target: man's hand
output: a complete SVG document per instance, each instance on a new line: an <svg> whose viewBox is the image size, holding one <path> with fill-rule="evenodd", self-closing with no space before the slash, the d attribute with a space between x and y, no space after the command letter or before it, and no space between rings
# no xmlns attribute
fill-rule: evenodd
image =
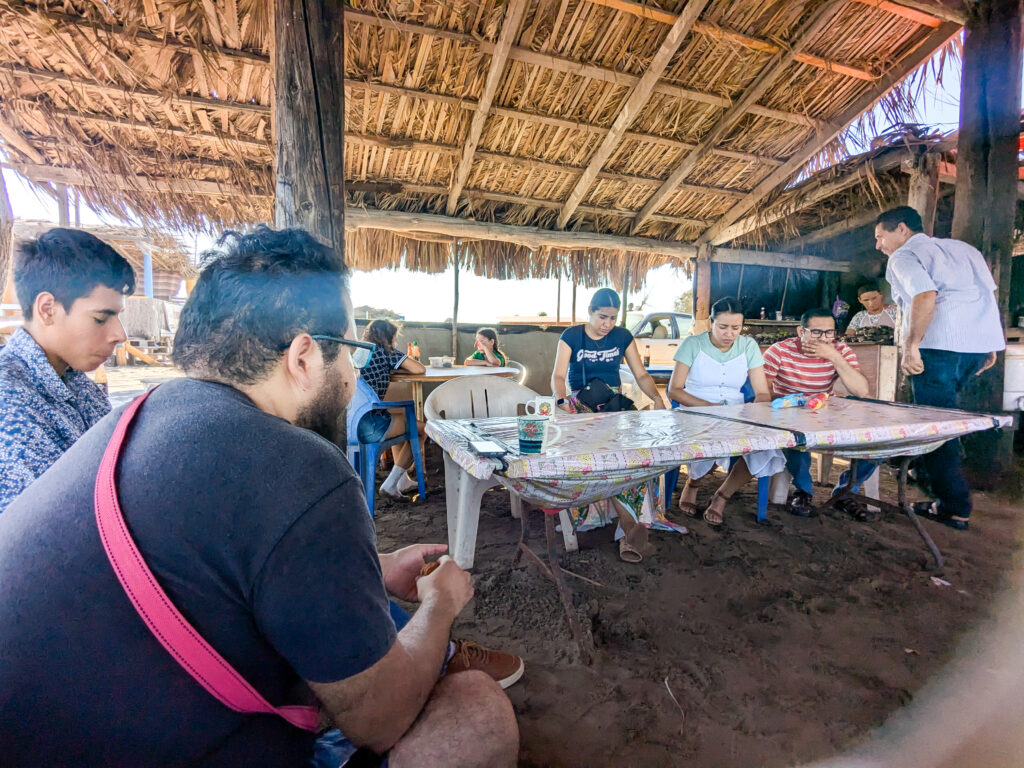
<svg viewBox="0 0 1024 768"><path fill-rule="evenodd" d="M997 353L993 351L989 353L988 357L985 362L975 375L975 376L979 376L987 370L991 368L996 364L997 358Z"/></svg>
<svg viewBox="0 0 1024 768"><path fill-rule="evenodd" d="M907 345L904 350L901 368L906 375L918 375L924 372L925 368L919 349L916 345Z"/></svg>
<svg viewBox="0 0 1024 768"><path fill-rule="evenodd" d="M421 601L417 585L417 579L427 557L441 554L447 551L447 544L419 544L409 546L392 553L380 556L385 586L390 595L409 602Z"/></svg>
<svg viewBox="0 0 1024 768"><path fill-rule="evenodd" d="M804 353L810 356L815 356L835 363L838 359L842 357L832 341L818 340L813 338L802 344Z"/></svg>
<svg viewBox="0 0 1024 768"><path fill-rule="evenodd" d="M474 593L470 574L459 567L449 556L445 555L439 561L440 565L427 576L420 577L415 587L421 602L432 601L434 605L450 612L452 618L458 615L472 597Z"/></svg>

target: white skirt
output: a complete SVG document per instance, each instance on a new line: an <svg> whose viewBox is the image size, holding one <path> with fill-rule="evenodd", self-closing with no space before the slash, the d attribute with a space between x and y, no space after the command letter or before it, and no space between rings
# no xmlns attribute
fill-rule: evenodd
<svg viewBox="0 0 1024 768"><path fill-rule="evenodd" d="M786 465L785 457L779 449L770 449L742 455L752 476L757 477L769 477L782 471ZM728 471L732 456L718 459L704 459L686 462L687 474L690 479L699 479L713 470L715 466L719 466Z"/></svg>

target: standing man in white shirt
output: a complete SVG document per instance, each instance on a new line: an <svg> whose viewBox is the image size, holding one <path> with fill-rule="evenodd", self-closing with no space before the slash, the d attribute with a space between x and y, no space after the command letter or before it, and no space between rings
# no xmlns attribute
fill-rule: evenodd
<svg viewBox="0 0 1024 768"><path fill-rule="evenodd" d="M867 280L857 288L858 299L864 308L853 317L846 330L850 331L876 327L885 327L894 328L897 312L895 305L886 305L883 294L876 280Z"/></svg>
<svg viewBox="0 0 1024 768"><path fill-rule="evenodd" d="M920 215L910 206L901 206L882 213L875 222L876 248L889 257L886 276L904 319L903 372L909 375L915 404L958 408L958 396L970 380L995 364L997 352L1006 348L995 292L997 287L981 252L963 241L935 238L924 234ZM959 441L951 440L923 458L937 501L915 503L915 512L959 530L967 530L971 507L970 490L962 468Z"/></svg>

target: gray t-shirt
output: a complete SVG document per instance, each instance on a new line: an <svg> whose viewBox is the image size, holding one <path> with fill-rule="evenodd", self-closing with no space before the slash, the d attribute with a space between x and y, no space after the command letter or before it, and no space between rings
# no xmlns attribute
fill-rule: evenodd
<svg viewBox="0 0 1024 768"><path fill-rule="evenodd" d="M259 410L245 395L227 386L181 378L161 386L146 402L134 422L118 470L119 500L135 543L171 600L207 641L273 705L313 703L303 679L324 683L350 677L372 666L388 652L396 636L375 548L375 535L359 480L339 449L315 434ZM100 459L121 410L98 422L0 516L0 743L4 766L299 766L311 755L313 736L274 716L238 714L219 702L188 675L150 633L122 590L99 540L93 508L93 487Z"/></svg>

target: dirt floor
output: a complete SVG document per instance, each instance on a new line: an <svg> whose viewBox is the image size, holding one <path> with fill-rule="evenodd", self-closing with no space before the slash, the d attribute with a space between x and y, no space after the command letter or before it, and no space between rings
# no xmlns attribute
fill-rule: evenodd
<svg viewBox="0 0 1024 768"><path fill-rule="evenodd" d="M911 699L950 658L956 640L990 612L992 598L1005 582L1017 544L1018 503L979 493L969 533L925 523L947 560L942 582L934 582L923 543L905 518L887 518L865 525L833 511L807 521L773 509L768 527L755 523L756 486L730 500L724 531L717 534L700 521L687 521L689 535L651 533L657 552L636 566L620 561L610 527L580 535L581 551L564 556L563 567L602 586L567 575L584 631L596 648L594 664L581 665L554 587L531 566L509 569L520 525L511 518L507 492L495 488L485 495L476 556L476 595L456 624L457 635L522 654L527 664L525 678L508 691L522 726L521 766L786 766L836 755ZM382 552L417 541L447 541L443 475L438 448L428 449L428 500L409 504L378 498L376 522ZM530 514L530 533L535 552L543 549L543 522L539 511ZM882 491L895 495L894 475L886 469ZM703 488L700 501L705 504L713 488Z"/></svg>

